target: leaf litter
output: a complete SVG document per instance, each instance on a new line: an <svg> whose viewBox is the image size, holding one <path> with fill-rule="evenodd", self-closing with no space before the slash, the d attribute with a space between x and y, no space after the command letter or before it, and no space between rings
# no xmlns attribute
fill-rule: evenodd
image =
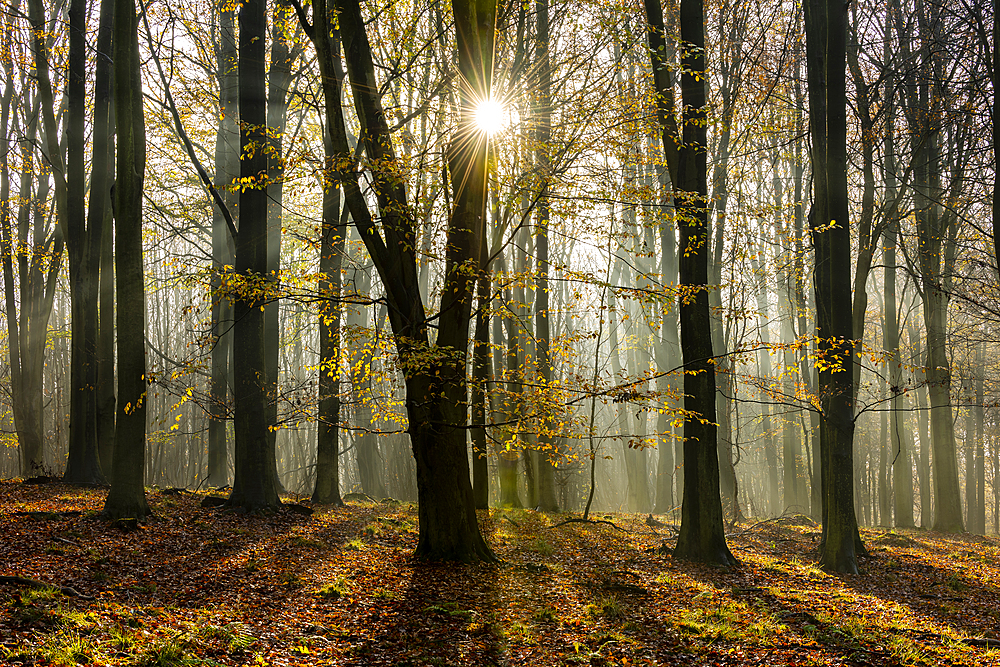
<svg viewBox="0 0 1000 667"><path fill-rule="evenodd" d="M571 516L507 508L479 513L481 528L503 565L417 564L410 557L417 540L417 510L412 503L358 501L341 508L316 506L313 516L283 511L267 516L248 516L200 506L205 494L148 492L155 519L127 533L99 519L105 491L52 484L42 486L6 481L0 489L0 664L35 666L92 664L166 667L188 665L500 666L528 665L1000 665L1000 541L995 537L938 534L919 530L862 530L871 557L861 559L862 575L834 575L817 567L818 526L803 516L735 526L728 538L742 565L726 570L672 559L662 548L676 531L656 531L642 515L603 515L625 531L601 524L556 524ZM53 586L25 585L25 579Z"/></svg>

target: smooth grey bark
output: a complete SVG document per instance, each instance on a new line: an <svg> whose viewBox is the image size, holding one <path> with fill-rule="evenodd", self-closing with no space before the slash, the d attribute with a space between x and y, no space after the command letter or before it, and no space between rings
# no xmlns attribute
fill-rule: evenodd
<svg viewBox="0 0 1000 667"><path fill-rule="evenodd" d="M940 81L940 59L933 53L938 21L931 15L937 11L922 0L918 0L916 12L922 35L917 99L908 103L908 116L913 135L916 166L914 170L914 196L919 244L918 254L920 292L922 297L926 339L925 379L930 400L931 445L933 452L935 510L933 528L943 532L964 532L951 399L951 371L947 351L947 312L950 299L946 285L952 268L948 260L950 231L946 223L950 217L941 210L940 157L939 135L936 118L940 114L935 97L943 93L935 82Z"/></svg>
<svg viewBox="0 0 1000 667"><path fill-rule="evenodd" d="M146 415L149 399L147 393L145 331L145 298L142 235L142 209L144 176L146 164L146 140L138 42L138 20L133 0L116 0L114 21L115 105L117 116L117 176L115 186L115 244L118 328L118 374L119 410L116 420L115 450L113 456L112 483L103 511L104 516L113 519L129 517L141 520L151 513L144 492L144 472L146 445Z"/></svg>
<svg viewBox="0 0 1000 667"><path fill-rule="evenodd" d="M888 217L883 233L883 280L884 302L883 346L888 359L889 409L888 418L889 444L892 455L892 481L894 526L910 528L914 526L913 464L911 447L912 440L904 430L908 430L908 420L903 412L905 397L903 393L902 350L900 345L899 306L896 275L897 269L896 248L901 238L898 211L894 208L886 213ZM883 142L883 175L886 201L893 201L897 195L895 136L896 110L896 77L892 68L886 68L884 120L885 134ZM891 0L885 24L885 34L891 35L891 22L898 11L895 0ZM890 60L891 39L886 39L882 56L887 64Z"/></svg>
<svg viewBox="0 0 1000 667"><path fill-rule="evenodd" d="M86 362L94 365L94 407L95 435L102 471L110 478L114 444L115 414L114 360L113 221L110 187L115 175L114 114L112 102L113 92L113 64L110 58L101 56L112 52L115 0L101 0L94 93L94 117L92 170L87 228L90 233L88 267L90 275L86 279L96 283L85 287L95 292L91 309L93 341L85 341L85 348L93 347L94 359Z"/></svg>
<svg viewBox="0 0 1000 667"><path fill-rule="evenodd" d="M66 121L65 125L67 151L66 168L66 217L59 220L65 225L69 265L71 302L70 419L69 455L63 481L76 484L100 484L107 481L101 468L97 441L96 404L97 364L97 323L100 235L103 231L103 201L107 174L102 167L106 154L108 99L97 97L101 107L95 106L95 128L94 155L98 160L90 202L92 213L88 224L86 217L85 125L86 115L86 73L87 69L86 26L89 0L72 0L69 9L69 44ZM102 68L107 76L106 62Z"/></svg>

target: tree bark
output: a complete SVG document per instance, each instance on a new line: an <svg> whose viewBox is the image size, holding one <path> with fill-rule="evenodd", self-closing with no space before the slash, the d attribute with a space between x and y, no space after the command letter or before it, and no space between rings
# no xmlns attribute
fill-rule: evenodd
<svg viewBox="0 0 1000 667"><path fill-rule="evenodd" d="M209 401L208 486L223 487L229 483L229 448L227 426L231 417L230 387L233 370L231 365L233 329L232 270L235 260L235 242L226 224L225 214L217 203L213 208L212 239L212 336L210 394ZM216 73L219 89L219 120L216 137L214 186L219 193L223 204L234 219L238 217L238 198L234 191L233 182L238 174L238 71L235 17L235 6L227 0L220 0L216 6L219 29Z"/></svg>
<svg viewBox="0 0 1000 667"><path fill-rule="evenodd" d="M551 66L549 48L549 0L536 0L536 65L538 74L535 111L536 143L535 157L538 173L541 179L541 190L535 216L536 226L535 235L537 270L535 302L535 320L536 360L542 392L552 391L553 371L550 352L549 291L548 277L549 267L549 226L550 208L547 194L551 169L550 149L551 135ZM537 445L538 457L538 508L543 511L559 511L555 491L555 469L552 461L557 454L551 432L553 428L547 415L543 415L539 429ZM493 63L485 64L491 71Z"/></svg>
<svg viewBox="0 0 1000 667"><path fill-rule="evenodd" d="M267 158L268 166L266 191L267 195L267 279L275 293L264 305L264 336L269 448L275 452L278 427L278 398L279 352L281 344L279 321L279 301L276 288L279 284L284 183L284 136L287 124L288 92L292 78L291 67L299 52L298 45L290 45L294 31L294 22L290 0L278 0L274 3L271 36L270 64L267 80ZM274 475L279 474L275 466ZM282 485L278 479L278 489Z"/></svg>
<svg viewBox="0 0 1000 667"><path fill-rule="evenodd" d="M115 224L118 334L118 385L120 409L116 419L116 433L111 487L102 513L110 519L127 518L144 519L150 512L144 492L146 413L148 405L145 350L145 301L142 238L142 211L146 148L136 8L132 0L116 0L114 25L115 105L117 116L117 176L115 186Z"/></svg>
<svg viewBox="0 0 1000 667"><path fill-rule="evenodd" d="M818 377L821 400L821 475L823 506L823 539L820 549L820 560L825 567L840 572L857 573L856 546L858 531L854 508L853 413L854 386L853 365L845 368L854 355L850 269L850 229L847 186L846 39L847 9L840 0L810 0L805 3L805 20L807 41L807 67L814 181L814 205L811 223L816 256L814 277L819 361Z"/></svg>
<svg viewBox="0 0 1000 667"><path fill-rule="evenodd" d="M332 11L325 0L313 0L314 23L310 26L300 6L296 5L300 21L316 49L325 104L324 133L325 167L323 178L323 227L320 254L320 291L327 299L320 314L319 423L317 431L317 463L313 502L340 506L344 504L340 494L339 434L341 405L340 396L340 342L342 266L347 232L347 207L340 214L342 182L337 178L338 145L334 138L344 131L343 110L341 104L344 75L340 61L340 34L333 28ZM346 145L346 136L341 141Z"/></svg>
<svg viewBox="0 0 1000 667"><path fill-rule="evenodd" d="M69 455L64 480L76 484L99 484L107 481L101 468L96 436L97 334L98 281L100 234L103 230L103 219L97 220L92 216L88 226L85 216L86 173L84 164L85 140L86 75L87 65L86 36L87 0L72 0L69 11L69 76L67 88L67 114L65 127L67 148L66 175L67 216L59 222L65 225L68 245L71 298L70 425ZM100 109L95 104L95 131L94 154L105 158L107 151L99 151L98 146L107 139L107 98ZM93 209L102 207L106 174L102 169L92 184L102 191L92 189L90 204Z"/></svg>
<svg viewBox="0 0 1000 667"><path fill-rule="evenodd" d="M681 85L683 108L683 139L674 169L675 197L679 233L679 270L681 343L684 365L684 406L687 413L684 425L684 482L681 526L674 555L679 558L730 565L737 563L725 541L717 448L716 389L708 289L708 257L710 248L707 219L707 87L703 0L682 0L680 6L680 33L683 52ZM645 0L647 20L651 26L662 25L662 9L658 0ZM660 115L665 155L671 152L668 122ZM668 92L657 86L657 94L665 100ZM651 52L656 53L656 45L650 39Z"/></svg>
<svg viewBox="0 0 1000 667"><path fill-rule="evenodd" d="M372 54L358 0L336 0L355 105L360 120L365 151L373 171L373 184L382 224L376 228L353 171L344 174L347 202L354 220L385 287L389 318L405 378L408 425L417 473L419 532L416 558L434 560L497 560L480 533L476 517L468 466L466 353L468 349L472 294L483 230L482 198L485 187L485 142L454 143L448 160L454 183L470 185L456 193L455 204L448 226L443 299L439 310L437 342L431 346L425 309L419 290L413 220L403 181L396 176L397 161L375 77ZM460 70L474 82L484 54L491 54L496 5L489 0L474 3L454 2ZM345 135L336 147L341 159L349 154ZM466 112L461 121L467 133L472 125Z"/></svg>
<svg viewBox="0 0 1000 667"><path fill-rule="evenodd" d="M235 477L228 505L246 511L265 511L281 505L278 493L273 440L269 437L263 307L267 298L267 190L266 185L267 157L265 73L266 5L265 0L248 0L242 4L239 16L239 104L241 121L240 222L236 243L235 272L239 283L234 310L234 383Z"/></svg>

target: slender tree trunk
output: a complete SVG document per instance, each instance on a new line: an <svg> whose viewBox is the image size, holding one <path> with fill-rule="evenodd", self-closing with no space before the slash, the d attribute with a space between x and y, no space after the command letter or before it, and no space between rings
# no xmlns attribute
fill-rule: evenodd
<svg viewBox="0 0 1000 667"><path fill-rule="evenodd" d="M346 207L340 212L342 187L336 162L339 156L335 138L344 132L343 110L341 105L344 77L341 61L339 32L333 29L332 10L325 0L313 0L314 23L311 27L302 12L299 18L316 49L325 104L325 125L324 132L325 170L323 178L323 228L320 253L320 292L328 297L320 314L319 419L317 438L316 482L312 498L314 502L341 506L340 483L339 436L341 403L340 398L340 342L342 266L347 233L348 211Z"/></svg>
<svg viewBox="0 0 1000 667"><path fill-rule="evenodd" d="M931 527L933 518L932 505L930 455L930 428L929 423L928 392L925 383L917 386L916 395L916 400L919 418L918 423L918 430L920 441L919 459L917 468L920 491L920 519L921 527L927 529ZM913 356L915 364L919 365L919 360L923 358L920 335L914 323L910 322L908 328L908 336L914 351Z"/></svg>
<svg viewBox="0 0 1000 667"><path fill-rule="evenodd" d="M985 474L984 409L984 352L985 342L977 346L975 381L975 404L973 408L975 415L974 458L973 475L976 491L973 503L969 510L969 527L971 532L984 535L986 531L985 513Z"/></svg>
<svg viewBox="0 0 1000 667"><path fill-rule="evenodd" d="M112 248L113 240L113 222L110 192L110 185L114 177L114 113L112 105L113 67L112 60L100 54L111 54L114 25L114 0L101 0L94 99L94 119L91 188L88 213L89 257L90 279L95 292L92 310L94 339L92 343L94 350L95 379L94 402L95 434L102 471L110 477L113 459L115 394L114 383L114 337Z"/></svg>
<svg viewBox="0 0 1000 667"><path fill-rule="evenodd" d="M487 235L483 234L477 283L477 301L473 364L472 407L472 429L473 455L472 467L474 500L476 509L487 509L489 505L489 483L487 429L487 407L490 383L489 337L491 274L487 264L489 255L486 239Z"/></svg>
<svg viewBox="0 0 1000 667"><path fill-rule="evenodd" d="M287 94L292 81L291 66L298 53L298 46L292 47L290 43L295 25L289 0L278 0L274 3L271 36L271 46L267 93L267 149L268 175L266 188L267 196L267 279L274 289L279 283L284 182L284 139L287 123L288 101ZM278 426L278 387L280 338L279 315L279 301L275 294L266 299L264 307L264 336L269 448L275 452ZM276 482L281 489L281 483L279 478Z"/></svg>
<svg viewBox="0 0 1000 667"><path fill-rule="evenodd" d="M535 300L535 320L536 360L542 392L548 392L553 383L553 362L550 353L549 290L548 276L549 268L549 225L550 209L547 195L551 168L549 153L551 138L551 67L549 51L549 0L536 0L536 65L538 69L537 98L534 121L536 126L536 164L541 180L541 193L536 212L535 246L537 263L537 277ZM559 509L555 493L555 469L552 461L557 454L551 432L553 428L548 419L543 417L538 436L538 506L543 511L555 511Z"/></svg>
<svg viewBox="0 0 1000 667"><path fill-rule="evenodd" d="M214 487L226 486L229 481L229 448L227 426L231 415L230 388L232 348L233 302L231 269L225 268L234 266L235 241L228 230L223 212L217 204L213 209L212 244L213 269L212 280L212 335L209 423L208 485ZM216 136L214 185L233 218L237 219L238 201L231 184L238 175L238 71L235 17L235 6L227 0L221 0L215 5L219 24L219 45L217 55L216 73L220 94L219 122Z"/></svg>

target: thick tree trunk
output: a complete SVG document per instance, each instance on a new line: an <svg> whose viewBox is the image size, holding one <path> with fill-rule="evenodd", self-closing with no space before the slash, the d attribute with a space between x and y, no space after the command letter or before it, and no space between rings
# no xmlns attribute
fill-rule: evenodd
<svg viewBox="0 0 1000 667"><path fill-rule="evenodd" d="M234 310L234 383L235 477L228 505L246 511L268 510L280 505L277 483L273 439L269 437L265 355L264 316L262 310L267 284L267 191L264 177L267 172L267 156L265 74L266 3L262 0L246 0L239 13L239 103L241 122L241 181L245 184L240 194L240 224L236 247L235 270L239 288Z"/></svg>
<svg viewBox="0 0 1000 667"><path fill-rule="evenodd" d="M114 114L112 105L113 65L109 58L98 57L95 78L93 148L91 189L88 212L89 275L88 280L93 281L94 298L91 309L93 341L85 341L85 347L94 346L94 359L88 362L95 365L94 410L95 434L102 471L110 478L114 444L114 419L115 393L114 384L113 273L112 269L113 219L111 214L110 185L114 177L114 145L113 140ZM101 0L97 51L103 55L112 51L114 21L114 0Z"/></svg>
<svg viewBox="0 0 1000 667"><path fill-rule="evenodd" d="M708 289L708 262L710 248L707 219L707 125L706 90L707 86L703 4L701 0L680 0L680 33L684 48L682 62L683 140L675 168L671 168L675 191L679 237L679 266L681 345L684 363L684 407L688 414L684 426L684 482L681 525L674 556L681 558L730 565L737 562L725 542L717 450L716 389ZM652 26L662 25L662 9L658 0L646 0L647 21ZM668 124L660 120L664 130L664 152L671 153ZM657 93L663 97L667 93L658 87Z"/></svg>
<svg viewBox="0 0 1000 667"><path fill-rule="evenodd" d="M812 220L816 268L814 277L820 361L819 386L821 401L821 477L823 505L823 536L820 559L824 566L834 571L857 573L856 548L858 530L854 508L853 413L853 367L845 369L841 366L853 357L853 329L850 272L850 232L847 186L846 59L846 6L837 0L810 0L804 5L807 42L807 67L815 196Z"/></svg>
<svg viewBox="0 0 1000 667"><path fill-rule="evenodd" d="M87 68L86 37L87 0L72 0L69 13L69 78L67 90L68 101L66 127L67 153L67 219L59 221L66 226L69 258L71 297L71 314L70 442L65 481L78 484L99 484L105 482L105 476L101 469L96 435L97 335L97 307L99 258L100 234L103 229L103 201L106 172L96 163L92 187L91 200L92 216L88 227L85 218L86 175L84 163L85 141L86 72ZM107 98L97 97L103 109L95 105L95 130L94 155L101 153L100 162L106 154L107 126ZM95 207L100 219L93 218Z"/></svg>
<svg viewBox="0 0 1000 667"><path fill-rule="evenodd" d="M138 22L134 0L116 0L114 25L115 105L117 113L117 177L115 187L115 224L118 333L118 387L121 409L117 417L111 488L102 513L112 519L128 517L144 519L150 512L144 493L144 478L147 396L145 345L145 304L142 235L142 212L144 173L146 164L146 143L138 41Z"/></svg>
<svg viewBox="0 0 1000 667"><path fill-rule="evenodd" d="M381 100L359 0L336 0L355 105L360 120L365 151L373 170L373 188L378 202L381 224L376 228L353 170L342 170L348 203L356 226L381 277L389 304L388 313L405 378L408 425L417 472L419 535L415 556L422 559L497 560L481 536L476 517L468 466L466 361L473 289L479 261L485 190L485 142L468 141L472 125L466 112L461 120L463 142L454 142L449 153L449 168L456 186L455 205L448 226L443 299L439 310L437 342L431 346L423 302L420 295L413 218L402 181L396 176L398 165ZM459 69L468 82L478 82L484 58L492 58L496 3L485 0L477 4L453 2L458 41ZM346 135L337 131L335 148L341 161L349 155Z"/></svg>

